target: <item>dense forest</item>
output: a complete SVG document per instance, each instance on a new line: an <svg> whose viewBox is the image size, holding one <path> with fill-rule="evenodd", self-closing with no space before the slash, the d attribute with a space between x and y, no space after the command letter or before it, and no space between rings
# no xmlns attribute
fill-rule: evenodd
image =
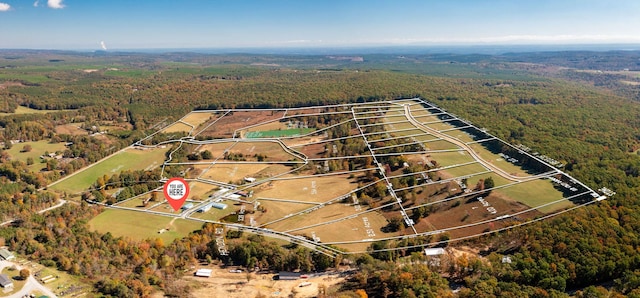
<svg viewBox="0 0 640 298"><path fill-rule="evenodd" d="M638 52L589 55L582 53L557 53L496 56L404 57L401 62L391 56L366 55L363 62L339 62L320 56L302 56L171 54L157 55L128 53L100 54L61 52L0 52L0 125L0 140L4 148L0 153L0 220L20 219L0 229L0 242L30 259L88 279L100 295L118 297L148 296L157 289L174 296L187 296L189 286L177 283L184 269L203 259L281 270L321 270L336 265L338 261L293 245L284 247L259 236L232 235L228 257L218 256L212 226L206 225L189 236L169 244L153 239L138 241L90 231L86 223L102 209L85 203L69 204L41 215L33 212L55 204L61 194L44 189L46 185L137 140L195 109L288 107L422 97L512 143L523 144L565 164L564 170L594 188L607 187L618 193L609 200L522 228L448 245L475 247L480 253L473 257L463 255L433 267L421 256L403 252L352 257L359 270L335 295L383 297L568 297L640 297L640 199L640 156L640 108L634 83L620 89L620 81L636 81L623 74L587 73L583 70L635 70ZM12 159L8 151L15 141L67 142L60 161L43 164L43 170L33 171L26 162ZM67 125L81 125L86 133L70 134L58 128ZM18 107L53 111L45 114L17 113ZM602 67L597 60L580 58L607 56L612 62ZM103 181L123 183L123 175L103 177ZM109 127L105 134L96 134L93 128ZM500 262L502 254L510 256L511 263ZM461 288L454 293L448 288L455 284ZM573 67L565 72L553 67ZM156 173L125 173L134 176Z"/></svg>

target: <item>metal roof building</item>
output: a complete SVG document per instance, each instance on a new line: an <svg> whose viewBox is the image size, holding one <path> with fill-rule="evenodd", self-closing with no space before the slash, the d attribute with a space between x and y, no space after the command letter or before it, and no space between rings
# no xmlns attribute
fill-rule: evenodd
<svg viewBox="0 0 640 298"><path fill-rule="evenodd" d="M1 260L5 260L9 261L10 260L15 259L15 256L8 250L4 248L0 248L0 258Z"/></svg>
<svg viewBox="0 0 640 298"><path fill-rule="evenodd" d="M5 288L11 288L13 287L13 283L11 279L6 275L4 274L0 274L0 287Z"/></svg>

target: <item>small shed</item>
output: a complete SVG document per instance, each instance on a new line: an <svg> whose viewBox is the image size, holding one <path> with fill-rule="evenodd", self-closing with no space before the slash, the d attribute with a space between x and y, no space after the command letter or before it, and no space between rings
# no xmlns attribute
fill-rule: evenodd
<svg viewBox="0 0 640 298"><path fill-rule="evenodd" d="M442 248L428 248L424 249L425 256L437 256L441 255L445 253L445 250Z"/></svg>
<svg viewBox="0 0 640 298"><path fill-rule="evenodd" d="M8 250L4 248L0 248L0 260L5 260L9 261L15 259L15 256Z"/></svg>
<svg viewBox="0 0 640 298"><path fill-rule="evenodd" d="M195 276L202 277L211 277L212 273L212 269L199 269L195 272Z"/></svg>
<svg viewBox="0 0 640 298"><path fill-rule="evenodd" d="M0 274L0 287L5 288L13 288L13 283L11 279L6 275L4 274Z"/></svg>

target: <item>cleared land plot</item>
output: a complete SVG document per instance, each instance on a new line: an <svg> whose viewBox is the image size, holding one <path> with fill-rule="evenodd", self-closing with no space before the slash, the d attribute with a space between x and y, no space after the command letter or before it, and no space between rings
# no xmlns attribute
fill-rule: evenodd
<svg viewBox="0 0 640 298"><path fill-rule="evenodd" d="M445 170L438 172L445 172L444 176L456 177L460 177L474 174L487 171L485 167L478 163L473 163L475 164L471 164L463 166L449 168Z"/></svg>
<svg viewBox="0 0 640 298"><path fill-rule="evenodd" d="M286 161L290 160L295 157L291 154L285 151L281 144L277 142L241 142L228 151L235 153L241 153L244 155L249 155L250 157L258 153L266 157L266 161Z"/></svg>
<svg viewBox="0 0 640 298"><path fill-rule="evenodd" d="M470 146L475 152L478 155L484 160L502 169L511 175L523 177L530 176L523 168L519 166L505 160L501 156L490 151L484 147L480 144L471 144Z"/></svg>
<svg viewBox="0 0 640 298"><path fill-rule="evenodd" d="M304 135L308 134L316 130L313 128L295 128L291 129L274 130L260 131L251 131L247 132L244 136L249 139L254 138L267 138L292 137Z"/></svg>
<svg viewBox="0 0 640 298"><path fill-rule="evenodd" d="M307 213L295 215L277 223L270 225L272 229L281 231L290 230L290 229L304 227L339 219L347 217L358 213L352 204L334 203L334 204L323 206ZM359 213L367 210L367 206L360 205ZM315 206L307 206L307 208L312 208Z"/></svg>
<svg viewBox="0 0 640 298"><path fill-rule="evenodd" d="M309 144L312 145L315 145L311 143L315 143L328 139L325 137L318 134L320 133L315 133L315 134L311 136L297 137L298 138L284 139L282 140L285 145L289 147L297 147Z"/></svg>
<svg viewBox="0 0 640 298"><path fill-rule="evenodd" d="M246 177L255 177L257 173L269 167L269 164L214 164L205 172L200 176L202 178L226 183L230 181L236 181L242 179Z"/></svg>
<svg viewBox="0 0 640 298"><path fill-rule="evenodd" d="M310 204L296 203L276 201L266 200L262 200L258 198L261 207L265 208L266 212L259 211L253 214L254 218L259 225L266 224L276 220L284 218L290 214L294 214L310 208L315 207ZM268 227L269 228L273 227L270 224Z"/></svg>
<svg viewBox="0 0 640 298"><path fill-rule="evenodd" d="M71 124L59 125L55 127L55 132L58 134L79 135L88 135L89 133L85 130L79 127L83 124L81 123L73 123Z"/></svg>
<svg viewBox="0 0 640 298"><path fill-rule="evenodd" d="M284 130L289 129L288 122L281 122L281 120L276 120L278 121L272 121L261 124L258 125L247 129L247 130L243 131L243 133L252 132L266 131L275 130Z"/></svg>
<svg viewBox="0 0 640 298"><path fill-rule="evenodd" d="M162 192L158 192L158 198L156 202L151 202L151 200L145 208L143 205L143 200L144 200L150 197L150 195L138 196L134 198L114 204L120 207L137 208L141 210L144 210L149 208L155 204L162 200L163 201L165 200L163 196Z"/></svg>
<svg viewBox="0 0 640 298"><path fill-rule="evenodd" d="M465 143L477 141L474 138L467 133L461 130L457 129L456 130L448 131L443 133L449 136L459 140Z"/></svg>
<svg viewBox="0 0 640 298"><path fill-rule="evenodd" d="M468 152L462 151L458 151L456 152L442 152L430 153L430 159L436 162L439 167L455 165L470 162L476 160L467 153Z"/></svg>
<svg viewBox="0 0 640 298"><path fill-rule="evenodd" d="M198 133L205 136L220 137L233 137L234 133L251 126L271 120L282 118L284 111L269 111L258 110L254 111L237 111L227 114L215 122L215 124Z"/></svg>
<svg viewBox="0 0 640 298"><path fill-rule="evenodd" d="M189 184L189 200L200 201L202 201L206 199L213 191L217 186L212 185L205 183L194 181L190 181Z"/></svg>
<svg viewBox="0 0 640 298"><path fill-rule="evenodd" d="M497 190L495 191L529 206L535 208L542 205L563 199L563 194L555 188L550 180L535 180L521 183ZM536 208L543 213L548 213L563 209L574 205L571 201L563 200L561 202L547 206Z"/></svg>
<svg viewBox="0 0 640 298"><path fill-rule="evenodd" d="M384 124L384 130L389 131L399 130L410 129L417 129L415 125L414 125L405 118L406 121L398 123L388 123Z"/></svg>
<svg viewBox="0 0 640 298"><path fill-rule="evenodd" d="M388 224L388 223L384 216L376 212L370 212L351 219L348 219L330 224L310 228L293 232L293 234L311 236L311 232L315 232L316 236L321 238L321 242L335 242L384 238L400 235L396 232L392 233L385 233L381 231L382 228ZM364 218L366 218L367 225L365 222Z"/></svg>
<svg viewBox="0 0 640 298"><path fill-rule="evenodd" d="M425 126L429 126L431 124L425 124L427 123L431 123L433 122L438 123L442 122L442 120L428 112L429 111L424 111L424 113L418 113L412 112L412 114L417 121L425 125Z"/></svg>
<svg viewBox="0 0 640 298"><path fill-rule="evenodd" d="M326 148L331 148L328 152L332 152L332 144L333 143L330 142L326 143L322 143L309 145L299 146L301 147L296 147L295 150L303 154L308 158L318 158L325 157L326 155Z"/></svg>
<svg viewBox="0 0 640 298"><path fill-rule="evenodd" d="M218 117L215 113L211 112L192 112L187 115L181 119L181 121L187 123L196 127L212 119L214 119Z"/></svg>
<svg viewBox="0 0 640 298"><path fill-rule="evenodd" d="M109 157L97 163L92 166L79 171L66 179L61 181L50 187L50 189L69 192L70 193L77 193L87 189L100 177L104 175L110 176L125 170L143 170L154 163L160 164L164 161L166 149L154 149L140 150L129 148Z"/></svg>
<svg viewBox="0 0 640 298"><path fill-rule="evenodd" d="M90 229L103 233L109 232L116 237L122 236L137 240L161 238L166 245L177 238L181 238L186 236L191 232L200 229L203 223L192 221L162 216L133 211L113 209L108 209L89 221ZM161 233L158 232L164 228L168 231Z"/></svg>
<svg viewBox="0 0 640 298"><path fill-rule="evenodd" d="M351 183L353 179L348 179L348 175L337 175L333 176L327 176L273 181L273 187L265 190L256 190L254 196L283 199L304 202L317 202L319 203L328 201L337 197L348 193L357 187L357 184Z"/></svg>
<svg viewBox="0 0 640 298"><path fill-rule="evenodd" d="M454 150L461 149L460 147L450 142L442 140L438 140L436 141L424 142L423 144L426 149L427 147L427 150Z"/></svg>
<svg viewBox="0 0 640 298"><path fill-rule="evenodd" d="M162 130L163 133L183 132L191 132L192 128L192 127L186 124L180 122L176 122Z"/></svg>
<svg viewBox="0 0 640 298"><path fill-rule="evenodd" d="M211 152L213 157L216 158L221 158L224 156L224 152L232 148L239 142L231 140L230 140L228 141L223 141L209 144L201 145L199 148L200 151L204 151L207 150Z"/></svg>

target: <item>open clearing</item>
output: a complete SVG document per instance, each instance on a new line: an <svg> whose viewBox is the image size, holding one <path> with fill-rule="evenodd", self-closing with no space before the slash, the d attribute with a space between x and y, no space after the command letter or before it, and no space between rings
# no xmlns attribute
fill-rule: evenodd
<svg viewBox="0 0 640 298"><path fill-rule="evenodd" d="M239 273L230 273L228 268L222 268L215 266L204 266L197 269L207 268L213 270L211 278L196 277L194 276L185 277L190 281L195 282L200 285L191 293L196 297L237 297L241 298L254 297L295 297L317 297L319 292L319 287L323 286L327 288L327 293L330 294L334 292L333 287L345 280L345 277L341 277L337 274L312 277L302 280L275 280L275 274ZM309 286L302 287L298 286L303 282L310 282Z"/></svg>
<svg viewBox="0 0 640 298"><path fill-rule="evenodd" d="M110 176L126 170L143 170L155 164L160 165L164 161L166 149L152 149L140 150L129 148L109 157L91 166L76 172L71 176L50 187L51 189L56 190L65 191L69 193L78 193L83 191L90 187L100 177L104 175Z"/></svg>
<svg viewBox="0 0 640 298"><path fill-rule="evenodd" d="M93 219L89 223L91 229L103 233L109 232L116 237L127 237L135 240L139 240L161 238L166 245L177 238L185 237L189 233L202 227L202 223L198 222L181 219L174 219L170 217L156 215L133 211L113 209L107 209ZM161 233L158 232L164 228L168 231Z"/></svg>
<svg viewBox="0 0 640 298"><path fill-rule="evenodd" d="M39 157L45 155L46 152L50 153L63 152L66 148L64 142L56 143L51 143L45 140L42 141L30 142L24 142L13 144L11 149L7 150L7 151L13 160L18 160L26 163L27 159L31 158L34 160L34 164L39 164L44 160ZM24 146L30 146L31 150L27 152L23 151Z"/></svg>

